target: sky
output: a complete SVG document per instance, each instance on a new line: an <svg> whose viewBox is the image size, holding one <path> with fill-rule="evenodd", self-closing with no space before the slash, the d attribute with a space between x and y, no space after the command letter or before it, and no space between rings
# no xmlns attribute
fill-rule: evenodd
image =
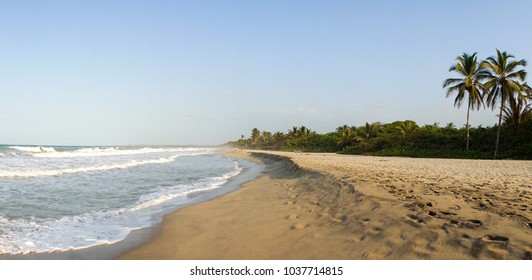
<svg viewBox="0 0 532 280"><path fill-rule="evenodd" d="M367 122L387 122L410 119L421 125L435 123L465 125L466 107L454 108L453 98L446 98L442 83L446 78L457 77L448 69L463 52L477 52L480 60L494 55L497 48L532 63L532 1L314 1L310 0L220 1L136 1L132 0L82 1L0 1L0 144L76 145L217 145L249 135L252 128L270 131L286 131L293 126L304 125L319 133L331 132L343 124L360 126ZM496 110L487 109L471 113L472 126L497 124Z"/></svg>

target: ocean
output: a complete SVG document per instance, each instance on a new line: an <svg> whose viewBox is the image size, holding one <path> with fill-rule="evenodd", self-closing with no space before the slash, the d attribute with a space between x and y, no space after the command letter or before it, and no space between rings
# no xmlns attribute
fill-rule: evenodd
<svg viewBox="0 0 532 280"><path fill-rule="evenodd" d="M80 147L23 146L0 146L0 254L21 254L63 251L113 243L124 239L133 230L152 226L162 221L163 215L190 203L197 197L220 189L253 164L248 162L225 157L218 153L216 148L201 147Z"/></svg>

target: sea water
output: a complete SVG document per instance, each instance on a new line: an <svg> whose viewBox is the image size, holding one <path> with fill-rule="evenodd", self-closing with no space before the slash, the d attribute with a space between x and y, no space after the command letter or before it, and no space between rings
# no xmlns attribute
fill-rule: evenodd
<svg viewBox="0 0 532 280"><path fill-rule="evenodd" d="M193 195L222 187L229 180L243 171L242 163L220 155L215 148L189 147L53 147L31 146L0 146L0 254L20 254L69 250L116 242L124 239L132 230L151 226L161 221L164 214L188 202Z"/></svg>

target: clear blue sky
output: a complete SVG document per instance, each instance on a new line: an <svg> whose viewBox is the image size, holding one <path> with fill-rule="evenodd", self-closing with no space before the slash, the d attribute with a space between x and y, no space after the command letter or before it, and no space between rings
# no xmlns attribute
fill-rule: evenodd
<svg viewBox="0 0 532 280"><path fill-rule="evenodd" d="M253 127L271 131L285 131L293 126L304 125L320 133L328 132L343 124L360 125L366 122L412 119L421 124L438 122L443 125L452 122L461 127L465 122L466 108L454 109L452 98L446 99L441 85L444 79L454 75L447 70L462 52L478 52L481 59L495 54L495 47L532 62L532 1L261 1L23 1L0 1L0 143L76 145L173 144L219 144L248 134ZM497 120L492 110L472 113L472 125L494 125ZM532 64L526 69L532 75Z"/></svg>

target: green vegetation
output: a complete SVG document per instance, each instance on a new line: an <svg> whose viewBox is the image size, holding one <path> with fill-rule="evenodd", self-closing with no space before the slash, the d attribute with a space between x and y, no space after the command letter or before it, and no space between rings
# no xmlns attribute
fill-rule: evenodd
<svg viewBox="0 0 532 280"><path fill-rule="evenodd" d="M261 132L254 143L251 138L242 138L229 144L240 148L313 152L334 152L348 154L357 154L387 156L429 157L450 158L471 158L488 159L493 157L493 148L497 137L498 127L470 127L471 146L469 151L464 150L467 130L465 126L461 128L457 128L451 123L445 126L440 126L436 123L431 125L418 126L414 121L407 120L383 124L378 123L366 124L360 127L350 126L341 126L334 132L319 134L303 126L293 128L286 133L276 132L270 137L271 133L266 131ZM500 158L525 159L532 159L532 115L528 114L527 118L518 124L510 121L504 122L500 131Z"/></svg>
<svg viewBox="0 0 532 280"><path fill-rule="evenodd" d="M344 125L337 128L335 132L319 134L304 126L294 127L285 133L261 131L256 128L252 130L250 139L242 135L241 139L228 143L234 146L242 148L315 152L335 152L339 153L390 156L459 158L477 158L481 159L494 158L532 159L532 88L526 84L525 60L515 60L512 55L496 50L498 56L490 57L481 63L477 61L476 53L469 55L465 53L456 59L457 63L448 70L457 73L461 77L446 79L443 84L447 98L456 93L454 105L459 108L465 99L468 105L466 124L463 128L457 128L451 123L443 127L436 124L420 126L412 120L398 121L391 123L367 123L359 127ZM481 127L473 128L469 125L470 111L485 107L499 110L498 125L493 127Z"/></svg>

